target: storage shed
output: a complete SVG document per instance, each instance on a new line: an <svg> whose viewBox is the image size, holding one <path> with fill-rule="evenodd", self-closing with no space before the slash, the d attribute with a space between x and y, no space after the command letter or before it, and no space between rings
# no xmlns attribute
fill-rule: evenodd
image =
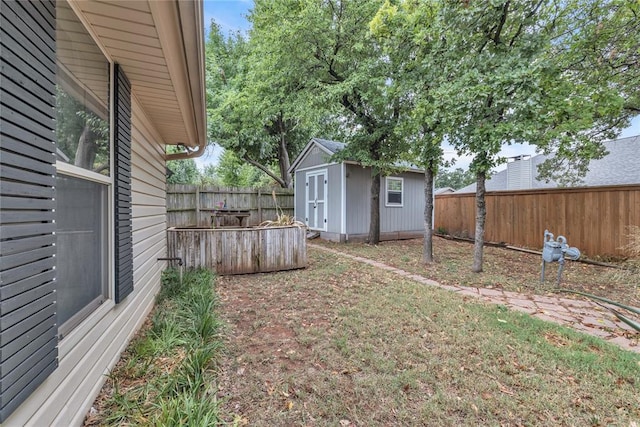
<svg viewBox="0 0 640 427"><path fill-rule="evenodd" d="M370 216L371 169L351 160L333 161L332 156L347 147L344 143L316 138L312 138L292 164L290 171L294 173L295 217L306 224L310 230L318 231L323 239L343 242L364 240L368 235ZM423 235L423 215L425 203L424 186L424 171L408 166L400 173L382 177L380 199L380 230L381 240L390 240L419 237Z"/></svg>

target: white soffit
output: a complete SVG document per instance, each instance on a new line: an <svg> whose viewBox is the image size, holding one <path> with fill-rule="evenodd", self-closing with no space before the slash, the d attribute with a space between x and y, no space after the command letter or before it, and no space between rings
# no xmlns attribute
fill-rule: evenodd
<svg viewBox="0 0 640 427"><path fill-rule="evenodd" d="M159 131L164 140L159 142L166 144L182 143L188 146L197 146L205 139L204 69L202 48L203 38L201 1L191 1L187 5L192 14L180 14L184 7L173 1L137 0L101 1L73 0L72 2L81 13L95 35L114 61L121 65L131 83L133 92L143 107L146 114ZM183 30L195 33L183 35ZM193 24L185 28L185 22Z"/></svg>

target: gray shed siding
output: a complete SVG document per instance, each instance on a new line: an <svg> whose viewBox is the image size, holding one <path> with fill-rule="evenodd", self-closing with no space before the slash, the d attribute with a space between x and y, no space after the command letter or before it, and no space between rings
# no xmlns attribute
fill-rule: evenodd
<svg viewBox="0 0 640 427"><path fill-rule="evenodd" d="M341 174L342 164L336 164L326 167L328 176L328 185L327 204L328 208L327 213L327 233L340 233L341 231L342 208L341 203L342 198L341 195L342 181Z"/></svg>
<svg viewBox="0 0 640 427"><path fill-rule="evenodd" d="M386 178L381 179L380 212L380 224L381 232L415 231L422 230L423 226L425 200L424 191L424 175L419 173L410 173L393 174L392 177L399 177L403 178L403 207L389 207L385 206L386 196Z"/></svg>
<svg viewBox="0 0 640 427"><path fill-rule="evenodd" d="M304 222L305 209L304 202L305 190L304 186L305 180L305 176L304 171L296 171L294 175L294 214L295 218L299 221Z"/></svg>
<svg viewBox="0 0 640 427"><path fill-rule="evenodd" d="M346 167L347 180L346 187L347 194L346 195L347 206L346 211L346 234L365 234L369 232L370 206L371 174L370 169L357 165L348 164Z"/></svg>
<svg viewBox="0 0 640 427"><path fill-rule="evenodd" d="M391 176L403 178L403 207L386 207L386 182L384 176L381 180L380 203L380 233L396 232L420 231L423 227L423 216L425 200L424 195L424 175L419 173L407 172ZM370 216L370 198L371 182L370 169L355 165L347 165L347 234L355 235L368 233Z"/></svg>
<svg viewBox="0 0 640 427"><path fill-rule="evenodd" d="M329 163L330 155L316 145L314 145L305 156L301 161L299 165L296 167L296 171L307 168Z"/></svg>

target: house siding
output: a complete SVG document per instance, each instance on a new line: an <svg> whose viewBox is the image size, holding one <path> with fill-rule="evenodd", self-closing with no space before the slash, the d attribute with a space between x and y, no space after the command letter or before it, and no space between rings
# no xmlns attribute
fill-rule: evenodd
<svg viewBox="0 0 640 427"><path fill-rule="evenodd" d="M47 379L6 421L6 425L63 425L67 426L80 425L105 381L105 376L114 365L134 334L139 328L152 308L160 285L161 273L167 262L158 262L156 258L166 256L165 162L162 147L156 142L162 140L146 118L134 97L132 101L132 189L133 263L134 291L121 303L116 305L112 298L104 303L81 324L60 342L59 366Z"/></svg>

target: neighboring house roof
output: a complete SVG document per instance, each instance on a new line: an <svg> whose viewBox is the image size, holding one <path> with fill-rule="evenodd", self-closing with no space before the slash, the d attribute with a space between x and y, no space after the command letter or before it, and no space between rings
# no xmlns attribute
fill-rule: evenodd
<svg viewBox="0 0 640 427"><path fill-rule="evenodd" d="M103 47L125 72L131 84L133 94L142 105L148 118L159 131L160 143L175 145L182 144L188 147L201 147L197 155L204 151L206 140L206 113L205 102L203 0L185 1L157 1L153 0L135 1L107 0L98 2L78 1L72 3L84 17ZM82 44L73 45L75 50L80 49Z"/></svg>
<svg viewBox="0 0 640 427"><path fill-rule="evenodd" d="M640 148L640 135L605 142L604 146L609 153L601 159L593 160L589 163L589 169L579 186L598 186L636 184L640 184L640 168L638 164L638 152ZM553 180L546 182L537 179L539 165L550 157L545 155L538 155L530 158L515 160L508 163L506 169L497 173L486 181L486 191L498 191L524 189L555 188L559 185ZM456 193L468 193L476 191L476 184L474 183L456 191Z"/></svg>
<svg viewBox="0 0 640 427"><path fill-rule="evenodd" d="M346 147L346 143L318 138L313 137L296 158L289 168L290 173L294 171L311 150L314 146L318 147L329 155L331 156L345 149ZM424 171L413 165L408 162L396 162L394 166L412 172L424 173ZM354 160L345 160L345 163L360 164Z"/></svg>
<svg viewBox="0 0 640 427"><path fill-rule="evenodd" d="M444 188L439 188L435 189L434 194L434 195L443 194L447 194L455 192L455 189L451 187L442 187Z"/></svg>

